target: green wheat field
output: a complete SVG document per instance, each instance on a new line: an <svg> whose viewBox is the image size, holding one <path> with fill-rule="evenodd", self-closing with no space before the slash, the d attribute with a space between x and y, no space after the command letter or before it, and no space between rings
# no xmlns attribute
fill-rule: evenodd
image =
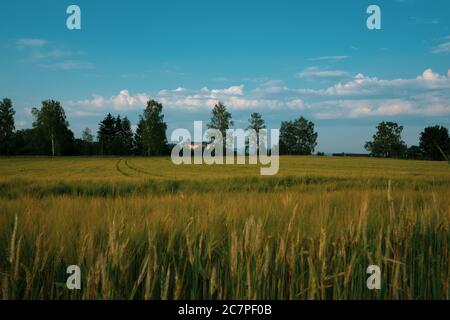
<svg viewBox="0 0 450 320"><path fill-rule="evenodd" d="M366 158L281 156L279 175L260 177L258 165L172 165L170 158L76 158L19 157L0 159L0 298L7 299L450 299L450 257L450 166L445 162L414 161ZM66 267L77 264L82 269L81 290L68 290ZM373 263L381 267L381 290L368 290L366 268Z"/></svg>

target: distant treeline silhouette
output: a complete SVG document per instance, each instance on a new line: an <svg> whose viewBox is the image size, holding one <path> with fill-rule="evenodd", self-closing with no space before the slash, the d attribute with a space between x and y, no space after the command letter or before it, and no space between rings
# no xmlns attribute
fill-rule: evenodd
<svg viewBox="0 0 450 320"><path fill-rule="evenodd" d="M89 128L84 129L80 138L75 138L60 102L53 100L47 100L42 102L41 108L32 108L34 120L30 129L15 130L14 118L15 112L10 99L4 98L0 103L0 155L50 155L54 156L71 155L123 155L154 156L169 155L172 145L167 140L167 125L164 119L162 104L154 100L149 100L146 107L140 116L134 133L128 117L114 116L109 112L100 123L95 137ZM372 141L366 142L364 147L375 157L438 160L448 159L450 152L450 139L448 129L438 125L425 128L420 135L419 145L413 145L408 148L401 136L404 127L394 122L381 122L377 127ZM314 129L314 123L302 117L289 121L282 121L280 129L280 140L279 144L280 154L299 155L312 155L317 145L318 134ZM213 108L210 122L208 128L217 129L225 136L225 131L233 126L232 116L223 103L219 102ZM267 127L260 113L255 112L250 115L248 129L253 129L257 132ZM317 152L319 156L324 152Z"/></svg>

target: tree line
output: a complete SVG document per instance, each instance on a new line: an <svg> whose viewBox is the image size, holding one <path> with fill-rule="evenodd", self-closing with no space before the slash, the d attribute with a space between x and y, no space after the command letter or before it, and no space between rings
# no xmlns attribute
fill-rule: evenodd
<svg viewBox="0 0 450 320"><path fill-rule="evenodd" d="M163 105L155 100L149 100L143 112L140 116L134 132L129 118L108 113L100 123L95 137L89 128L84 129L80 138L76 138L71 130L64 110L59 101L51 100L43 101L41 107L32 109L33 121L32 128L16 130L14 119L15 112L10 99L6 98L0 101L0 155L129 155L152 156L169 155L172 146L167 140L167 125L164 120ZM421 134L419 144L408 147L401 137L403 127L394 122L381 122L378 126L372 141L366 142L365 149L369 151L371 156L380 157L437 160L448 159L447 156L450 152L450 139L448 129L441 126L426 127ZM315 130L315 124L303 117L281 123L279 148L280 154L297 155L312 155L317 145L318 134ZM223 103L219 102L213 108L210 121L206 127L219 130L225 138L227 130L233 126L232 116ZM252 129L258 132L267 127L261 113L253 112L250 116L247 129Z"/></svg>
<svg viewBox="0 0 450 320"><path fill-rule="evenodd" d="M32 128L19 130L15 130L14 116L15 112L10 99L5 98L0 103L0 155L50 155L54 156L71 155L162 155L170 153L166 137L167 126L162 113L162 105L154 100L149 100L143 113L139 118L136 131L133 132L131 123L128 117L114 116L109 112L99 124L96 139L89 128L84 129L80 138L76 138L70 128L64 109L58 101L52 100L43 101L41 107L32 109L33 121Z"/></svg>
<svg viewBox="0 0 450 320"><path fill-rule="evenodd" d="M450 149L450 140L448 128L441 126L433 126L427 127L420 133L419 144L408 147L401 136L404 127L394 122L384 121L377 125L377 132L373 135L372 140L365 143L365 149L369 151L371 156L389 158L399 158L433 160L445 160L449 161Z"/></svg>

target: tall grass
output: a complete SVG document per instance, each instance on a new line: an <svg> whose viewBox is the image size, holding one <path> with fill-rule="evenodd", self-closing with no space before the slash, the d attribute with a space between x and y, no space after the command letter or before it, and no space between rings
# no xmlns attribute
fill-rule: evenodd
<svg viewBox="0 0 450 320"><path fill-rule="evenodd" d="M43 193L29 192L25 182L15 189L14 183L22 180L7 179L3 190L15 190L19 196L0 196L0 297L4 299L450 299L450 257L450 212L449 181L442 177L417 180L410 177L389 179L379 176L372 179L316 177L306 183L304 175L268 179L241 177L198 182L185 180L179 181L176 193L162 188L159 192L113 193L106 187L106 194L61 192L47 192L57 179L33 180L34 188ZM73 264L81 266L82 290L66 289L66 268ZM381 290L368 290L366 269L371 263L381 267ZM127 183L148 183L144 181L131 181L116 182L116 188L126 188ZM159 188L172 180L152 182ZM79 181L81 189L88 188L86 181ZM246 181L257 189L244 187ZM101 180L92 182L94 190Z"/></svg>
<svg viewBox="0 0 450 320"><path fill-rule="evenodd" d="M174 195L158 197L96 198L86 199L62 196L39 199L6 200L2 201L0 266L2 298L29 298L174 299L350 299L380 298L409 299L449 299L449 204L446 190L420 194L373 191L353 192L351 196L344 192L304 194L286 192L266 195L262 198L256 193L241 195ZM65 288L66 268L73 263L82 268L82 291L70 291ZM382 271L382 290L370 292L366 287L366 267L371 264L379 264Z"/></svg>

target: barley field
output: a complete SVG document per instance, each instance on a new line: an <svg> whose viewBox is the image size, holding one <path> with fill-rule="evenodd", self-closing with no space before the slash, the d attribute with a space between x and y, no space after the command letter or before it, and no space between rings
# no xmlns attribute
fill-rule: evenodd
<svg viewBox="0 0 450 320"><path fill-rule="evenodd" d="M450 299L450 257L450 166L445 162L438 162L336 157L281 157L279 174L271 177L260 177L258 165L173 165L169 158L60 158L32 157L0 158L0 298L5 299ZM368 266L375 264L381 268L381 290L369 290L366 285ZM68 290L66 267L77 264L81 269L81 290Z"/></svg>

